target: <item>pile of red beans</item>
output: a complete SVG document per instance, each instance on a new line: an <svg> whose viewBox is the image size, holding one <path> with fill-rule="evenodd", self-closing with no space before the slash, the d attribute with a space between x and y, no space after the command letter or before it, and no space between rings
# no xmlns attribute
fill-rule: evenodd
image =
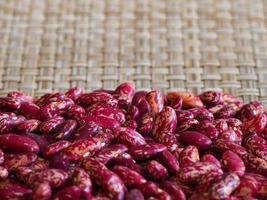
<svg viewBox="0 0 267 200"><path fill-rule="evenodd" d="M147 200L216 200L220 199L229 200L250 200L267 198L267 113L260 102L252 102L248 104L244 104L238 99L228 94L212 91L207 91L197 96L187 92L170 92L165 95L157 91L136 91L131 83L122 83L114 91L104 90L97 90L87 93L78 88L71 88L65 93L50 93L36 99L19 92L9 92L6 97L0 97L0 199L21 200L25 199L34 200L109 200Z"/></svg>

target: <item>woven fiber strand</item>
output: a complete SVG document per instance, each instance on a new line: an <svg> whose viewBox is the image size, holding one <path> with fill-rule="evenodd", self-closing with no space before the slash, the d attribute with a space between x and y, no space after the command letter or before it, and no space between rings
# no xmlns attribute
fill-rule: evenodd
<svg viewBox="0 0 267 200"><path fill-rule="evenodd" d="M22 90L29 94L39 96L50 91L62 91L73 86L79 86L89 90L100 88L112 89L121 82L128 81L133 81L138 89L158 89L163 92L172 90L191 91L197 93L208 89L222 90L241 97L246 101L259 100L267 105L267 0L261 0L130 0L28 0L0 0L0 91L2 95L12 90Z"/></svg>

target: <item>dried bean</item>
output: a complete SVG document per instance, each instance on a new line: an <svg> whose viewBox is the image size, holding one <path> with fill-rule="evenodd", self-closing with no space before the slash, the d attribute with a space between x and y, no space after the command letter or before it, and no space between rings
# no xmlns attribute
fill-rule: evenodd
<svg viewBox="0 0 267 200"><path fill-rule="evenodd" d="M199 132L193 131L187 131L182 133L181 133L179 138L181 142L186 144L189 145L193 145L197 147L197 148L201 150L208 149L212 143L212 142L208 137L203 134Z"/></svg>
<svg viewBox="0 0 267 200"><path fill-rule="evenodd" d="M123 127L114 129L115 135L118 135L116 139L119 143L123 144L129 147L142 145L146 144L146 142L142 135L140 134L136 131L129 128Z"/></svg>
<svg viewBox="0 0 267 200"><path fill-rule="evenodd" d="M229 173L230 172L235 173L240 177L244 175L245 171L245 165L241 158L235 153L230 150L226 151L225 151L222 156L222 161L221 161Z"/></svg>
<svg viewBox="0 0 267 200"><path fill-rule="evenodd" d="M161 181L167 178L168 174L167 170L163 165L158 162L154 160L153 160L149 161L149 162L145 164L144 169L145 167L145 170L150 178L156 181Z"/></svg>
<svg viewBox="0 0 267 200"><path fill-rule="evenodd" d="M52 195L52 191L50 186L49 183L45 182L43 183L41 183L38 185L33 189L32 200L49 200Z"/></svg>
<svg viewBox="0 0 267 200"><path fill-rule="evenodd" d="M178 161L173 154L172 154L167 150L164 151L159 154L159 161L160 161L162 165L164 165L170 174L176 174L179 170L180 166L179 168L179 163Z"/></svg>
<svg viewBox="0 0 267 200"><path fill-rule="evenodd" d="M179 156L179 162L181 165L182 166L187 166L200 160L198 149L197 150L196 146L188 145L190 146L185 147L182 151Z"/></svg>

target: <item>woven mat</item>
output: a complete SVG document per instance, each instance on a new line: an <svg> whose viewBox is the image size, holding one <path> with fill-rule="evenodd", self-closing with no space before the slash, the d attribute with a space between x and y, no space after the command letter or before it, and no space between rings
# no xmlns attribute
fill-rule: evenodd
<svg viewBox="0 0 267 200"><path fill-rule="evenodd" d="M64 90L72 86L81 86L88 90L99 88L114 88L119 82L128 81L134 81L137 88L142 89L156 88L164 92L168 90L188 90L197 93L207 89L223 90L241 97L246 101L261 100L267 105L267 0L261 0L108 0L104 1L98 0L0 0L0 93L3 94L11 90L22 90L32 95L38 96L56 90Z"/></svg>

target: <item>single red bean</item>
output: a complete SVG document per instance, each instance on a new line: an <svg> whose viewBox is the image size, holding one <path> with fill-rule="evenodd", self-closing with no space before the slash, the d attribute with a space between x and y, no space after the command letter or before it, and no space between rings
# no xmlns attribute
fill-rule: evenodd
<svg viewBox="0 0 267 200"><path fill-rule="evenodd" d="M140 174L133 170L124 166L121 166L117 165L112 168L112 171L116 173L122 180L127 187L130 188L137 188L141 187L142 184L146 182L146 181Z"/></svg>
<svg viewBox="0 0 267 200"><path fill-rule="evenodd" d="M0 97L0 108L6 110L12 111L17 110L20 108L21 104L21 103L18 99L11 97Z"/></svg>
<svg viewBox="0 0 267 200"><path fill-rule="evenodd" d="M221 180L213 184L210 189L210 194L211 198L216 199L223 199L228 198L233 191L237 188L240 183L240 179L239 178L236 174L232 173L225 175L225 177Z"/></svg>
<svg viewBox="0 0 267 200"><path fill-rule="evenodd" d="M185 147L182 151L179 156L179 162L181 165L182 166L187 166L191 164L199 161L200 159L198 150L196 146L188 145L190 146Z"/></svg>
<svg viewBox="0 0 267 200"><path fill-rule="evenodd" d="M76 104L72 104L74 105L70 105L64 113L63 113L65 117L70 118L70 119L73 118L77 120L78 122L86 113L86 112L84 108Z"/></svg>
<svg viewBox="0 0 267 200"><path fill-rule="evenodd" d="M115 200L123 200L125 196L126 190L126 189L123 182L114 172L109 170L105 165L91 158L83 161L82 166L83 164L83 168L89 171L92 178L95 182L96 184L101 185L106 193L111 198Z"/></svg>
<svg viewBox="0 0 267 200"><path fill-rule="evenodd" d="M149 161L149 162L145 164L144 169L145 167L145 170L150 178L156 181L161 181L167 178L168 174L167 170L163 165L158 162L154 160L153 160Z"/></svg>
<svg viewBox="0 0 267 200"><path fill-rule="evenodd" d="M65 93L66 97L70 98L74 101L75 101L83 94L83 90L82 89L77 87L72 87L74 88L71 88Z"/></svg>
<svg viewBox="0 0 267 200"><path fill-rule="evenodd" d="M73 133L72 138L74 141L77 140L82 139L89 138L96 135L97 134L103 130L102 127L100 127L97 123L93 122L89 123L87 123L82 126L77 130Z"/></svg>
<svg viewBox="0 0 267 200"><path fill-rule="evenodd" d="M39 116L40 109L41 108L37 105L33 103L29 102L25 102L20 106L19 113L24 116L28 119L40 119L40 114Z"/></svg>
<svg viewBox="0 0 267 200"><path fill-rule="evenodd" d="M138 131L143 135L147 135L152 131L154 122L153 119L152 113L146 113L142 115L138 122Z"/></svg>
<svg viewBox="0 0 267 200"><path fill-rule="evenodd" d="M137 189L133 189L129 191L128 191L126 195L126 200L144 200L144 197L141 191Z"/></svg>
<svg viewBox="0 0 267 200"><path fill-rule="evenodd" d="M253 135L246 137L243 143L246 148L248 152L252 153L261 158L265 160L267 160L267 141L260 137L256 135Z"/></svg>
<svg viewBox="0 0 267 200"><path fill-rule="evenodd" d="M37 143L35 141L28 137L14 134L12 133L8 133L10 134L0 135L0 145L4 151L6 151L12 153L29 153L27 152L38 153L39 151L39 147Z"/></svg>
<svg viewBox="0 0 267 200"><path fill-rule="evenodd" d="M46 157L52 157L60 152L64 149L68 147L70 144L70 142L65 140L60 140L60 141L53 143L49 145L45 148L44 147L43 154Z"/></svg>
<svg viewBox="0 0 267 200"><path fill-rule="evenodd" d="M153 116L154 116L162 110L164 106L164 99L162 94L158 91L152 91L148 93L147 93L145 97L146 100L150 106L150 108L152 112Z"/></svg>
<svg viewBox="0 0 267 200"><path fill-rule="evenodd" d="M212 143L212 142L208 137L203 134L199 132L193 131L188 131L181 133L179 138L182 143L189 145L193 145L197 147L197 148L201 150L208 149Z"/></svg>
<svg viewBox="0 0 267 200"><path fill-rule="evenodd" d="M2 200L19 199L27 199L30 195L32 192L32 190L20 184L13 180L9 179L4 179L0 180L0 199Z"/></svg>
<svg viewBox="0 0 267 200"><path fill-rule="evenodd" d="M181 187L177 185L173 182L169 181L164 181L161 186L162 186L162 188L170 194L173 200L186 200L186 196L183 191Z"/></svg>
<svg viewBox="0 0 267 200"><path fill-rule="evenodd" d="M89 175L84 169L77 167L75 167L73 172L72 175L72 181L73 185L77 186L81 190L83 198L90 199L92 195L92 183L91 179Z"/></svg>
<svg viewBox="0 0 267 200"><path fill-rule="evenodd" d="M49 143L45 137L45 136L32 133L27 133L22 135L30 138L35 141L38 145L41 151L42 152L45 148L46 147L50 144Z"/></svg>
<svg viewBox="0 0 267 200"><path fill-rule="evenodd" d="M66 182L68 178L69 178L67 173L63 170L59 169L44 169L46 170L36 171L36 172L29 175L28 181L30 185L34 187L41 183L46 182L48 182L52 188L56 187L55 188L63 186Z"/></svg>
<svg viewBox="0 0 267 200"><path fill-rule="evenodd" d="M46 122L41 123L39 127L39 130L41 133L46 135L51 133L65 121L63 117L57 116L59 117L54 117L45 121Z"/></svg>
<svg viewBox="0 0 267 200"><path fill-rule="evenodd" d="M110 146L103 149L94 156L95 159L100 162L104 164L106 164L113 159L114 159L128 150L128 149L125 145L121 144L113 144L115 145L110 145Z"/></svg>
<svg viewBox="0 0 267 200"><path fill-rule="evenodd" d="M33 119L29 119L31 120L27 120L22 123L19 125L18 126L16 130L19 133L25 133L34 132L38 130L38 126L39 126L41 122L39 120Z"/></svg>
<svg viewBox="0 0 267 200"><path fill-rule="evenodd" d="M210 154L205 154L201 159L201 161L205 162L209 162L217 166L219 167L217 168L221 168L221 163L220 162L214 155Z"/></svg>
<svg viewBox="0 0 267 200"><path fill-rule="evenodd" d="M182 98L183 102L183 107L186 108L202 107L203 105L203 104L199 97L192 94L193 93L187 92L171 92L167 93L166 97L168 101L173 101L179 97L180 98Z"/></svg>
<svg viewBox="0 0 267 200"><path fill-rule="evenodd" d="M122 83L117 87L112 95L117 99L119 104L121 107L125 107L129 105L131 102L134 95L135 88L133 84L131 83Z"/></svg>
<svg viewBox="0 0 267 200"><path fill-rule="evenodd" d="M248 171L255 172L265 175L267 175L267 161L254 155L255 154L248 153L244 155L243 154L242 158L246 166L246 170Z"/></svg>
<svg viewBox="0 0 267 200"><path fill-rule="evenodd" d="M217 105L223 103L223 101L222 94L220 92L212 91L206 91L199 95L200 98L203 103L207 106L208 106L208 107Z"/></svg>
<svg viewBox="0 0 267 200"><path fill-rule="evenodd" d="M253 133L260 134L264 129L267 124L267 118L265 114L263 113L252 118L252 119L245 120L244 119L242 128L243 132L244 132L248 134Z"/></svg>
<svg viewBox="0 0 267 200"><path fill-rule="evenodd" d="M8 171L5 167L1 166L0 167L0 179L6 179L8 177L9 173Z"/></svg>
<svg viewBox="0 0 267 200"><path fill-rule="evenodd" d="M226 151L225 151L222 156L222 161L221 161L229 173L230 172L234 173L241 177L242 176L244 175L245 171L245 165L241 158L236 154L230 150Z"/></svg>
<svg viewBox="0 0 267 200"><path fill-rule="evenodd" d="M250 176L247 176L245 175L241 178L239 186L236 189L234 193L235 196L242 198L256 197L257 194L260 186L260 184L254 177Z"/></svg>
<svg viewBox="0 0 267 200"><path fill-rule="evenodd" d="M113 138L113 137L111 134L107 133L101 133L99 134L93 138L89 138L83 139L78 140L69 145L64 151L64 153L70 161L77 161L83 158L85 158L93 155L97 152L101 150L101 149L109 144Z"/></svg>
<svg viewBox="0 0 267 200"><path fill-rule="evenodd" d="M180 170L178 174L178 177L180 181L188 183L189 182L191 182L199 180L201 177L202 176L211 172L212 171L219 171L220 174L221 169L219 168L215 165L211 163L205 162L196 162L182 168Z"/></svg>
<svg viewBox="0 0 267 200"><path fill-rule="evenodd" d="M200 132L208 137L213 141L217 139L219 134L219 132L216 128L215 125L212 124L212 122L205 120L204 121L200 121L202 122L200 123L196 126L196 130Z"/></svg>
<svg viewBox="0 0 267 200"><path fill-rule="evenodd" d="M146 142L142 135L140 134L136 131L129 128L123 127L122 127L114 130L114 134L117 135L118 135L116 139L119 143L123 144L129 147L142 145L146 144Z"/></svg>
<svg viewBox="0 0 267 200"><path fill-rule="evenodd" d="M95 103L105 103L110 105L115 106L118 104L118 101L110 94L106 92L100 91L96 91L89 93L85 93L80 96L77 101L79 104L85 107L92 105Z"/></svg>
<svg viewBox="0 0 267 200"><path fill-rule="evenodd" d="M160 153L158 158L159 158L160 163L165 166L169 173L174 175L178 173L180 167L179 164L178 160L176 159L174 155L167 150L164 151Z"/></svg>
<svg viewBox="0 0 267 200"><path fill-rule="evenodd" d="M51 168L60 169L65 171L69 171L68 170L70 166L70 162L68 158L67 159L66 155L62 154L59 154L51 158L50 162L50 166Z"/></svg>
<svg viewBox="0 0 267 200"><path fill-rule="evenodd" d="M101 103L97 103L89 107L86 112L87 116L93 116L109 118L118 121L121 125L125 122L126 118L125 115L123 111L117 108L115 108L109 105Z"/></svg>
<svg viewBox="0 0 267 200"><path fill-rule="evenodd" d="M53 200L79 200L81 195L81 191L79 187L75 186L69 186L57 192L53 198Z"/></svg>
<svg viewBox="0 0 267 200"><path fill-rule="evenodd" d="M165 146L160 144L155 143L153 144L148 144L136 146L130 148L129 151L129 152L134 159L139 160L144 160L149 159L156 156L160 153L167 149Z"/></svg>
<svg viewBox="0 0 267 200"><path fill-rule="evenodd" d="M10 171L16 170L17 168L21 166L25 166L30 164L36 161L37 157L38 156L34 153L26 153L24 154L13 154L5 155L5 160L4 164L5 168L9 170Z"/></svg>
<svg viewBox="0 0 267 200"><path fill-rule="evenodd" d="M214 142L213 143L213 149L217 152L222 153L228 150L230 150L237 154L237 155L241 156L247 153L246 149L244 147L237 144L233 142L225 140L219 139L218 139Z"/></svg>
<svg viewBox="0 0 267 200"><path fill-rule="evenodd" d="M71 119L64 121L54 132L52 136L52 140L59 140L66 139L70 138L72 134L73 134L77 127L77 123L76 120L72 120Z"/></svg>
<svg viewBox="0 0 267 200"><path fill-rule="evenodd" d="M12 91L8 93L7 96L7 97L11 97L14 98L19 101L23 103L26 102L32 102L33 100L33 98L27 95L22 92L18 91Z"/></svg>
<svg viewBox="0 0 267 200"><path fill-rule="evenodd" d="M9 132L16 128L19 125L25 121L25 117L24 117L20 115L21 116L13 116L6 118L2 119L0 122L0 134L4 134Z"/></svg>
<svg viewBox="0 0 267 200"><path fill-rule="evenodd" d="M110 130L117 128L121 126L119 122L116 120L115 119L102 116L86 116L82 118L82 120L81 124L83 125L89 123L95 123L99 125L101 127L105 129L112 129Z"/></svg>
<svg viewBox="0 0 267 200"><path fill-rule="evenodd" d="M45 182L43 183L41 183L38 185L33 189L32 200L48 200L50 199L52 195L52 191L50 186L49 183Z"/></svg>

